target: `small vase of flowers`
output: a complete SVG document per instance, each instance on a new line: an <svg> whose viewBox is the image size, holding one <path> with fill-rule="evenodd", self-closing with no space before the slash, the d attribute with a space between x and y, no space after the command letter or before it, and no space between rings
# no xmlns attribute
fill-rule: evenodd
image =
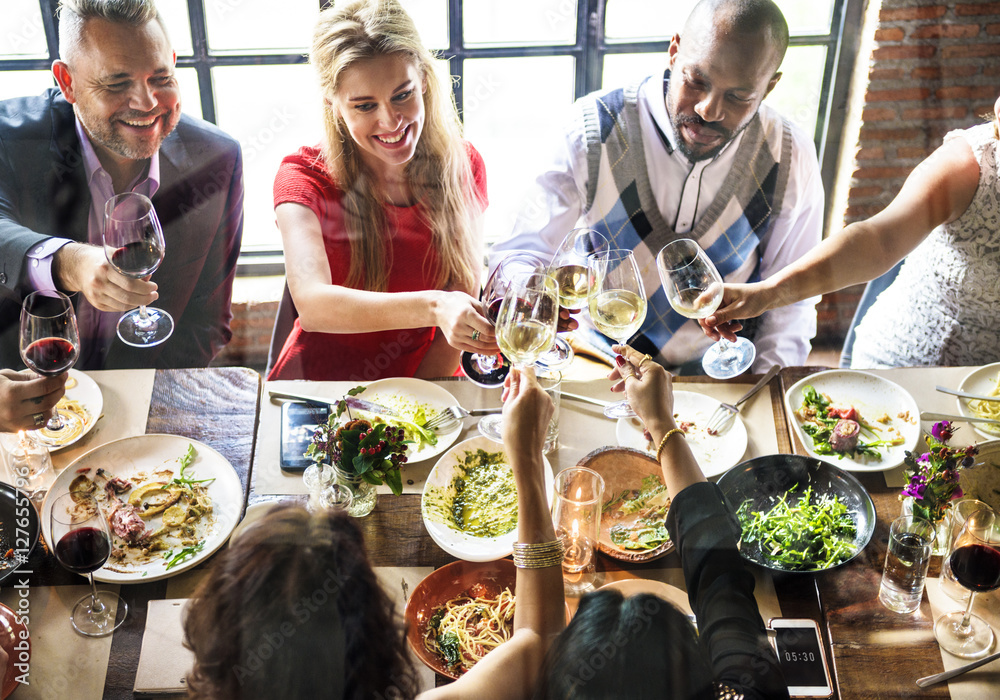
<svg viewBox="0 0 1000 700"><path fill-rule="evenodd" d="M904 463L909 480L899 497L903 502L903 512L928 520L935 526L936 540L932 548L932 555L946 555L950 547L951 531L951 510L952 502L962 497L963 493L959 482L961 469L972 465L979 448L975 445L959 448L948 447L948 443L956 430L949 421L942 421L934 424L930 435L926 437L929 450L920 455L907 451Z"/></svg>
<svg viewBox="0 0 1000 700"><path fill-rule="evenodd" d="M405 439L403 428L361 418L355 418L343 398L324 424L319 425L305 454L318 463L328 463L333 466L338 482L348 487L354 496L347 513L356 517L367 515L374 509L377 501L376 486L384 484L397 496L402 492L400 466L407 461L406 452L410 441ZM356 387L347 392L348 396L355 396L364 391L365 387Z"/></svg>

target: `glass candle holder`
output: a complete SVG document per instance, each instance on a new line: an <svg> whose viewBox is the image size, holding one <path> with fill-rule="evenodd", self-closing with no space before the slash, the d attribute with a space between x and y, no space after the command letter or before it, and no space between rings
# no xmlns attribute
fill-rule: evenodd
<svg viewBox="0 0 1000 700"><path fill-rule="evenodd" d="M563 574L566 587L574 591L582 591L592 586L595 569L596 548L599 539L601 512L604 488L604 480L596 471L581 467L572 467L559 472L555 477L553 491L552 516L556 535L564 544Z"/></svg>

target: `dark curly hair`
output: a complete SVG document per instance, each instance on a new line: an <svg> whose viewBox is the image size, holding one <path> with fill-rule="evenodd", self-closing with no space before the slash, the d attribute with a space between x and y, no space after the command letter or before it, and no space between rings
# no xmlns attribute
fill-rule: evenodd
<svg viewBox="0 0 1000 700"><path fill-rule="evenodd" d="M234 700L286 698L412 698L416 693L415 672L406 654L403 627L394 617L393 604L380 586L369 563L360 530L350 517L340 512L311 514L300 506L279 506L250 528L227 550L219 553L208 575L197 589L184 617L185 643L195 653L195 664L188 676L189 697Z"/></svg>

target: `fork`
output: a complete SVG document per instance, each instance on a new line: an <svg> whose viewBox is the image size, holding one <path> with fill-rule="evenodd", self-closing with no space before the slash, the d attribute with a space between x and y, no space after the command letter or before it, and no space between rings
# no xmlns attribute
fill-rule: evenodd
<svg viewBox="0 0 1000 700"><path fill-rule="evenodd" d="M781 368L777 365L771 367L765 375L745 394L734 404L721 402L710 418L706 427L706 432L710 435L718 435L726 428L739 412L739 406L749 399L770 382Z"/></svg>
<svg viewBox="0 0 1000 700"><path fill-rule="evenodd" d="M469 416L481 415L500 412L503 408L497 408L475 409L471 411L456 405L444 409L438 412L425 421L421 427L436 432L449 432L460 423L461 420Z"/></svg>

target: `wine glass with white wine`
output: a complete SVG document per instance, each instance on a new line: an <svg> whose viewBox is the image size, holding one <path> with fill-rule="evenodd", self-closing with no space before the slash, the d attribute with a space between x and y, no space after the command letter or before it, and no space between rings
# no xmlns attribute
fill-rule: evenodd
<svg viewBox="0 0 1000 700"><path fill-rule="evenodd" d="M723 299L723 280L714 264L698 243L690 239L680 239L666 245L657 255L657 266L666 296L673 309L682 316L693 319L705 318L716 311ZM751 366L756 356L755 346L748 339L740 337L735 344L723 338L709 348L702 360L702 365L707 375L717 379L728 379L739 375Z"/></svg>
<svg viewBox="0 0 1000 700"><path fill-rule="evenodd" d="M613 249L589 256L588 261L590 283L588 297L591 320L598 331L615 340L618 344L623 345L639 330L646 317L647 298L633 251ZM612 418L628 418L636 415L625 399L611 404L604 409L605 416Z"/></svg>
<svg viewBox="0 0 1000 700"><path fill-rule="evenodd" d="M554 279L545 273L537 272L515 278L503 300L496 322L497 342L504 354L516 367L523 368L533 365L554 343L559 314L558 288ZM501 427L502 417L498 414L483 416L479 423L479 430L485 436L497 441L502 441Z"/></svg>

